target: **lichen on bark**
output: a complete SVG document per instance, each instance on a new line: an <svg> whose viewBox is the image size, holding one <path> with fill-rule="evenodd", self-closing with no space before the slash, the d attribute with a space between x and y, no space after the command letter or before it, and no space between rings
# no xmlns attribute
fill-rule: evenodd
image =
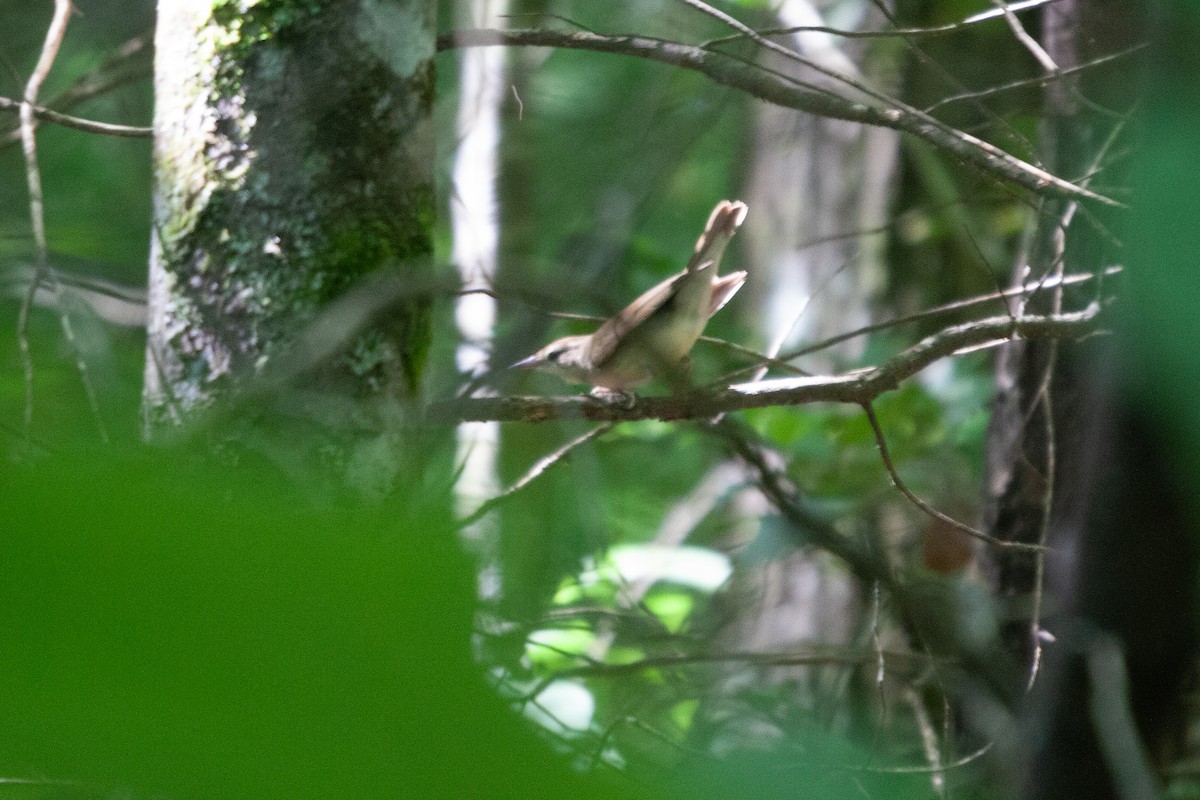
<svg viewBox="0 0 1200 800"><path fill-rule="evenodd" d="M145 406L148 433L188 418L259 379L285 357L297 364L296 342L314 321L353 286L389 270L397 276L392 286L429 286L433 215L431 115L434 74L434 5L428 0L173 0L161 3L156 41L155 208ZM303 388L363 398L415 396L430 339L429 300L423 294L400 294L367 324L345 329L343 346L304 367Z"/></svg>

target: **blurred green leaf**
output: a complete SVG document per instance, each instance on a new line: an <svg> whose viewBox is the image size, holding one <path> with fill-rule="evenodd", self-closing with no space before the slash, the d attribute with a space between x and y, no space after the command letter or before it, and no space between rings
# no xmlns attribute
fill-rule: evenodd
<svg viewBox="0 0 1200 800"><path fill-rule="evenodd" d="M558 797L568 784L590 797L588 786L569 774L484 683L469 651L475 585L444 504L403 496L381 506L319 508L265 476L216 464L183 452L115 459L111 452L87 452L30 467L0 466L0 514L6 533L0 541L0 737L7 743L0 756L0 774L71 780L99 790L120 787L138 797Z"/></svg>
<svg viewBox="0 0 1200 800"><path fill-rule="evenodd" d="M645 606L660 620L666 629L673 633L677 633L683 628L684 624L695 607L695 598L689 593L682 591L657 590L646 597L644 601Z"/></svg>

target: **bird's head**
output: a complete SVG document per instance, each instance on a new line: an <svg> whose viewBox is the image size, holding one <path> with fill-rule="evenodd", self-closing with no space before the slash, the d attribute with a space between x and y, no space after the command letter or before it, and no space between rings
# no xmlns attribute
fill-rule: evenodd
<svg viewBox="0 0 1200 800"><path fill-rule="evenodd" d="M593 369L590 359L591 334L562 337L548 344L533 354L511 365L513 368L534 369L556 375L572 383L593 383L589 378Z"/></svg>

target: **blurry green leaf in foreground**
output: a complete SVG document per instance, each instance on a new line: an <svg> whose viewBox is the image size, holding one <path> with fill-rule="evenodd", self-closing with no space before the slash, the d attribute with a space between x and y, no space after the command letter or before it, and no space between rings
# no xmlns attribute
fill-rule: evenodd
<svg viewBox="0 0 1200 800"><path fill-rule="evenodd" d="M442 503L425 503L434 511L413 512L417 498L356 510L314 510L302 497L265 487L261 476L190 465L185 457L119 460L103 457L26 468L0 467L0 642L0 777L70 780L65 796L110 796L115 789L136 797L414 797L535 797L584 796L601 781L571 775L484 683L469 654L474 585ZM618 796L609 785L598 796Z"/></svg>

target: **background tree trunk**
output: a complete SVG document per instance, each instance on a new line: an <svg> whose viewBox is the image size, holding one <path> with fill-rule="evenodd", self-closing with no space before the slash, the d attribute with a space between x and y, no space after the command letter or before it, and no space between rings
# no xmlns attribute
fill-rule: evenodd
<svg viewBox="0 0 1200 800"><path fill-rule="evenodd" d="M752 326L770 354L868 324L885 282L884 249L886 224L898 161L899 135L894 131L804 114L776 106L756 104L744 197L750 209L743 233L755 302L742 305L754 313ZM725 652L787 652L794 649L850 644L861 612L861 588L841 563L827 554L804 549L757 563L744 562L736 572L716 649ZM868 82L889 91L895 68L889 47L867 46L869 40L837 39L821 32L794 33L785 43L821 66ZM845 683L843 671L797 666L764 668L753 680L744 668L731 680L741 689L754 680L795 686L798 703L809 709L825 701ZM763 724L742 711L714 705L707 710L720 733L714 732L711 746L720 752L727 737L744 741L750 726ZM809 0L790 0L779 5L776 18L762 27L786 28L827 24ZM845 91L844 84L773 53L762 58L770 68L832 91ZM861 345L861 340L800 362L815 372L834 369L833 360ZM744 493L741 510L748 522L768 513L768 505L755 493ZM879 22L868 12L860 22L868 29ZM756 536L754 525L742 535Z"/></svg>
<svg viewBox="0 0 1200 800"><path fill-rule="evenodd" d="M1151 766L1165 764L1184 724L1182 689L1195 652L1194 601L1195 542L1171 472L1171 447L1122 376L1138 372L1107 342L1006 343L998 360L996 401L990 430L985 523L993 535L1006 540L1048 544L1054 549L1044 557L1007 551L991 553L992 573L999 595L1011 604L1006 643L1028 666L1033 688L1023 723L1029 735L1019 771L1023 797L1153 797L1158 791ZM1057 81L1046 92L1041 153L1048 170L1074 180L1098 171L1107 186L1127 184L1129 176L1104 149L1137 96L1138 69ZM1014 284L1067 272L1097 272L1127 255L1113 246L1114 219L1101 212L1084 218L1072 202L1044 201L1016 270ZM1065 0L1045 8L1041 38L1045 51L1059 69L1068 69L1145 37L1144 20L1128 19L1129 9L1097 0ZM1014 313L1039 313L1086 304L1093 296L1060 294L1013 306Z"/></svg>

